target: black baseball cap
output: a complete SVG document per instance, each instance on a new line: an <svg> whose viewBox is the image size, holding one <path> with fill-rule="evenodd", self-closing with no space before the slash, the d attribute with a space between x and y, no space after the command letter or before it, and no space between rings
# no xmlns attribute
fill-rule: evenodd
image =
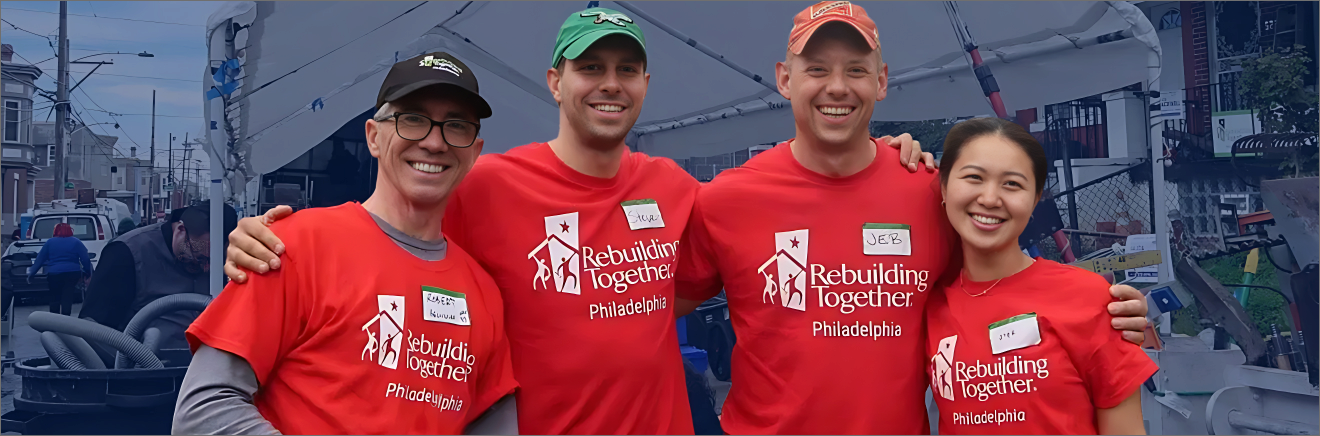
<svg viewBox="0 0 1320 436"><path fill-rule="evenodd" d="M193 238L209 234L210 230L210 220L211 206L210 201L201 201L199 203L172 211L170 222L182 222L188 236ZM222 210L222 230L226 236L235 230L237 222L236 210L228 204L224 204ZM227 246L228 238L224 236L222 239Z"/></svg>
<svg viewBox="0 0 1320 436"><path fill-rule="evenodd" d="M466 95L476 107L478 118L489 118L493 113L486 100L479 95L477 76L461 61L446 52L433 52L396 63L389 71L379 91L376 107L380 108L386 103L396 100L422 88L434 85L450 85Z"/></svg>

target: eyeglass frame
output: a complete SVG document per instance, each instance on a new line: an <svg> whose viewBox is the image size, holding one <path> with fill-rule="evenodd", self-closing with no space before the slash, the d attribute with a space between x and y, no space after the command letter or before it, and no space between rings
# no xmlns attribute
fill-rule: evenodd
<svg viewBox="0 0 1320 436"><path fill-rule="evenodd" d="M375 120L378 122L389 121L393 121L396 127L396 133L401 138L411 141L420 141L425 140L436 126L442 126L441 134L442 139L448 146L456 148L468 148L475 144L476 139L480 136L481 125L480 123L459 119L450 119L443 121L436 121L425 115L408 112L396 112L383 119ZM474 133L473 139L471 143L462 146L456 145L448 141L443 132L443 124L449 122L460 122L473 125L478 129ZM423 118L429 121L428 132L419 139L410 139L403 136L399 129L398 117L402 115L415 115Z"/></svg>

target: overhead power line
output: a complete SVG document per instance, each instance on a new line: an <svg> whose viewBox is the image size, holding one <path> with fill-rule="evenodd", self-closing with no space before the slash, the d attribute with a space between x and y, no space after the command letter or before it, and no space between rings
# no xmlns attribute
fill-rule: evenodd
<svg viewBox="0 0 1320 436"><path fill-rule="evenodd" d="M80 14L68 13L69 16L77 16L91 18L107 19L160 24L177 25L187 26L204 27L202 24L193 24L136 19L113 17L104 17ZM51 14L58 15L58 12L41 11L35 10L16 8L4 7L0 7L3 10L11 10L38 13Z"/></svg>

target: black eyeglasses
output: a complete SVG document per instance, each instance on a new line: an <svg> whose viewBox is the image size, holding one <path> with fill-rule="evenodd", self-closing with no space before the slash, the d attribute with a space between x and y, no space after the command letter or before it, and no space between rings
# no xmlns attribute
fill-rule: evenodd
<svg viewBox="0 0 1320 436"><path fill-rule="evenodd" d="M394 113L388 119L395 119L396 132L401 138L412 141L420 141L426 138L435 126L440 126L442 138L450 147L465 148L474 144L480 129L480 124L464 120L457 120L435 121L426 116L412 113Z"/></svg>

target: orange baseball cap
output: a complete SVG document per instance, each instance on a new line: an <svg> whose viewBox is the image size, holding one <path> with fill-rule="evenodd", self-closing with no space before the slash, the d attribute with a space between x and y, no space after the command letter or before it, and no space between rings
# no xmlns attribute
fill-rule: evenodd
<svg viewBox="0 0 1320 436"><path fill-rule="evenodd" d="M847 23L857 29L865 38L873 50L878 47L878 33L876 25L869 17L864 9L847 1L822 1L810 7L795 15L793 22L793 27L790 33L789 47L793 54L800 54L812 34L824 24L837 21Z"/></svg>

